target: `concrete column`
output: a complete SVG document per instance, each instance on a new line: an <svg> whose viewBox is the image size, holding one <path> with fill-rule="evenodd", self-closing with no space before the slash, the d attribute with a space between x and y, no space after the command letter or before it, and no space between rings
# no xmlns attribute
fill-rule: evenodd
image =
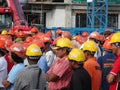
<svg viewBox="0 0 120 90"><path fill-rule="evenodd" d="M120 29L120 12L118 15L118 29Z"/></svg>
<svg viewBox="0 0 120 90"><path fill-rule="evenodd" d="M72 28L74 28L76 27L76 14L74 14L73 13L71 22L72 26L71 24Z"/></svg>
<svg viewBox="0 0 120 90"><path fill-rule="evenodd" d="M66 14L65 7L61 6L55 6L57 7L48 13L46 13L46 27L66 27L66 23L65 22L66 18Z"/></svg>
<svg viewBox="0 0 120 90"><path fill-rule="evenodd" d="M71 5L66 5L65 10L65 16L66 14L65 19L65 26L68 27L72 27L72 14Z"/></svg>

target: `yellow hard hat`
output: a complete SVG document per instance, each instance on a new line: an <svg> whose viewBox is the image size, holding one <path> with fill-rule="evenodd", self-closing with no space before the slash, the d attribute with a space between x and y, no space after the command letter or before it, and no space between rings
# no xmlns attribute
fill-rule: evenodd
<svg viewBox="0 0 120 90"><path fill-rule="evenodd" d="M85 56L82 50L78 49L79 48L76 48L72 49L68 56L69 60L73 60L79 62L83 62L85 60Z"/></svg>
<svg viewBox="0 0 120 90"><path fill-rule="evenodd" d="M110 40L110 43L115 43L119 42L120 44L120 32L116 32L118 33L114 33Z"/></svg>
<svg viewBox="0 0 120 90"><path fill-rule="evenodd" d="M62 47L72 48L72 44L70 40L67 38L62 38L58 39L56 46L59 47L64 48Z"/></svg>
<svg viewBox="0 0 120 90"><path fill-rule="evenodd" d="M40 47L35 44L31 44L27 49L26 52L26 56L41 56L42 54L41 49L39 48Z"/></svg>
<svg viewBox="0 0 120 90"><path fill-rule="evenodd" d="M1 34L7 35L6 34L8 33L7 30L2 30Z"/></svg>
<svg viewBox="0 0 120 90"><path fill-rule="evenodd" d="M97 45L94 41L86 41L83 45L83 46L82 50L84 51L88 50L86 51L96 52L98 50Z"/></svg>

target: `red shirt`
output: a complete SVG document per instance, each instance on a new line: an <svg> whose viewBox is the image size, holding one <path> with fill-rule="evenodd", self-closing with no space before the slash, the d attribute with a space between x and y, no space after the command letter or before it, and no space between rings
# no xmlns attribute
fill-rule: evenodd
<svg viewBox="0 0 120 90"><path fill-rule="evenodd" d="M10 62L10 60L8 56L9 55L5 55L4 57L7 62L7 67L8 73L9 73L14 64L13 62Z"/></svg>
<svg viewBox="0 0 120 90"><path fill-rule="evenodd" d="M117 76L120 71L120 55L118 55L118 56L115 60L114 65L111 71L109 72L115 76ZM110 85L110 89L108 90L117 90L118 86L118 82L116 82L111 84Z"/></svg>
<svg viewBox="0 0 120 90"><path fill-rule="evenodd" d="M112 74L116 76L117 76L117 75L120 71L120 55L118 55L118 56L115 60L114 65L111 71L109 72Z"/></svg>
<svg viewBox="0 0 120 90"><path fill-rule="evenodd" d="M69 86L72 74L72 69L70 67L69 61L65 59L67 58L65 56L64 58L60 58L54 62L54 63L47 73L50 74L48 73L52 73L60 77L59 78L57 81L53 82L48 82L48 90L62 90L62 88L68 88Z"/></svg>

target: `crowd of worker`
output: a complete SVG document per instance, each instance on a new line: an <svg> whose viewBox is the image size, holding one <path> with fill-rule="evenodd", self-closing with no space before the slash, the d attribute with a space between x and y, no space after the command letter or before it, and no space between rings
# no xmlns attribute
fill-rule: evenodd
<svg viewBox="0 0 120 90"><path fill-rule="evenodd" d="M120 70L120 32L118 32L114 33L107 29L103 34L101 34L96 31L92 32L89 35L87 32L83 32L79 35L73 36L67 31L62 31L61 29L57 29L55 33L56 38L53 38L53 34L51 30L47 32L43 33L44 32L39 32L37 28L33 27L29 33L26 33L22 31L18 30L14 31L10 30L10 31L3 30L0 35L0 90L120 90L120 86L119 84L120 78L119 74Z"/></svg>

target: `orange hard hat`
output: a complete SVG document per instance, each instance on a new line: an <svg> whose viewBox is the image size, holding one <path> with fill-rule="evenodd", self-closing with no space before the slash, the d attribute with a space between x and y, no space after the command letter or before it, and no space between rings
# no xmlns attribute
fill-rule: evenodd
<svg viewBox="0 0 120 90"><path fill-rule="evenodd" d="M95 31L96 32L92 32L89 37L89 38L93 38L94 39L99 40L99 33Z"/></svg>
<svg viewBox="0 0 120 90"><path fill-rule="evenodd" d="M3 40L4 41L8 39L10 39L12 38L7 35L4 35L0 34L0 40Z"/></svg>
<svg viewBox="0 0 120 90"><path fill-rule="evenodd" d="M10 51L16 54L20 57L24 57L24 49L22 45L23 44L17 43L15 43L10 46Z"/></svg>
<svg viewBox="0 0 120 90"><path fill-rule="evenodd" d="M9 30L8 33L8 35L14 35L14 31L13 30Z"/></svg>
<svg viewBox="0 0 120 90"><path fill-rule="evenodd" d="M35 39L40 39L44 37L44 33L40 32L39 33L32 36L34 40Z"/></svg>
<svg viewBox="0 0 120 90"><path fill-rule="evenodd" d="M105 39L106 38L102 35L99 35L99 39L100 41L104 41Z"/></svg>
<svg viewBox="0 0 120 90"><path fill-rule="evenodd" d="M45 33L45 36L52 37L52 31L50 29L49 31Z"/></svg>
<svg viewBox="0 0 120 90"><path fill-rule="evenodd" d="M106 40L110 40L113 35L112 33L111 36L110 34L107 38L106 36Z"/></svg>
<svg viewBox="0 0 120 90"><path fill-rule="evenodd" d="M28 36L25 41L25 42L29 43L32 42L33 38L29 36Z"/></svg>
<svg viewBox="0 0 120 90"><path fill-rule="evenodd" d="M6 50L8 50L9 52L10 47L13 43L14 42L10 39L7 39L5 42L5 46Z"/></svg>
<svg viewBox="0 0 120 90"><path fill-rule="evenodd" d="M19 37L24 37L25 35L25 33L21 31L19 33Z"/></svg>
<svg viewBox="0 0 120 90"><path fill-rule="evenodd" d="M62 30L61 29L57 29L56 32L56 34L62 34Z"/></svg>
<svg viewBox="0 0 120 90"><path fill-rule="evenodd" d="M31 43L24 43L22 44L23 46L24 52L26 52L27 48L30 44Z"/></svg>
<svg viewBox="0 0 120 90"><path fill-rule="evenodd" d="M25 37L25 33L22 31L18 32L15 33L16 37L21 38Z"/></svg>
<svg viewBox="0 0 120 90"><path fill-rule="evenodd" d="M35 27L34 26L31 30L32 33L37 33L38 31L39 30Z"/></svg>
<svg viewBox="0 0 120 90"><path fill-rule="evenodd" d="M44 36L40 39L45 43L52 43L52 39L50 37Z"/></svg>
<svg viewBox="0 0 120 90"><path fill-rule="evenodd" d="M44 48L45 46L43 42L39 40L35 39L34 39L31 44L35 44L39 46L40 48Z"/></svg>
<svg viewBox="0 0 120 90"><path fill-rule="evenodd" d="M112 50L112 45L110 44L110 40L106 40L103 45L104 50L105 49L108 49Z"/></svg>
<svg viewBox="0 0 120 90"><path fill-rule="evenodd" d="M79 41L79 44L83 44L85 42L82 36L78 35L77 35L75 39L78 43Z"/></svg>
<svg viewBox="0 0 120 90"><path fill-rule="evenodd" d="M87 37L88 35L88 33L87 32L83 32L82 35L83 37Z"/></svg>
<svg viewBox="0 0 120 90"><path fill-rule="evenodd" d="M0 47L1 49L5 49L5 41L1 40L0 41Z"/></svg>
<svg viewBox="0 0 120 90"><path fill-rule="evenodd" d="M67 31L65 31L62 33L62 37L70 39L72 38L71 34Z"/></svg>

